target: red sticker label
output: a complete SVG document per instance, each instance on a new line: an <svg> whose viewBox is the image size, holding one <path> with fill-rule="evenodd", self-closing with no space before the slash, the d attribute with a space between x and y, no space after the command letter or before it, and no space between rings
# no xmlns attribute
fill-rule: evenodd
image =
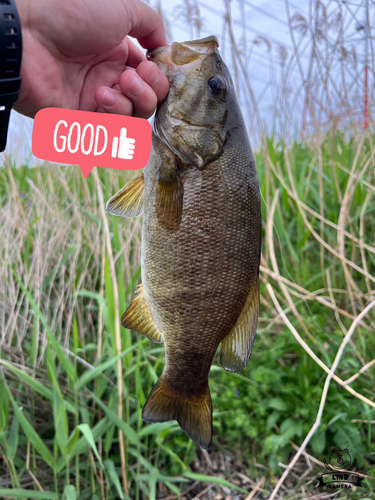
<svg viewBox="0 0 375 500"><path fill-rule="evenodd" d="M94 166L113 169L130 169L135 170L144 168L148 162L151 150L152 132L150 123L144 119L121 115L54 108L47 108L39 111L35 116L32 138L32 152L37 158L49 161L79 165L84 177L88 176Z"/></svg>

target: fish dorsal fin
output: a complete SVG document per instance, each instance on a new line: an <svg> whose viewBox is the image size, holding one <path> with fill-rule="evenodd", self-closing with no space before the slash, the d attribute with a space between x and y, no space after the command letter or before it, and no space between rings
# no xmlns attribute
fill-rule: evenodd
<svg viewBox="0 0 375 500"><path fill-rule="evenodd" d="M220 361L222 366L227 370L233 372L241 371L248 363L256 333L256 329L259 310L259 278L257 278L256 283L252 286L247 298L245 305L235 325L232 330L221 343L221 354Z"/></svg>
<svg viewBox="0 0 375 500"><path fill-rule="evenodd" d="M115 195L108 201L106 206L107 212L117 216L128 217L137 217L143 214L144 208L144 177L142 172L142 174L131 180Z"/></svg>
<svg viewBox="0 0 375 500"><path fill-rule="evenodd" d="M162 343L164 340L163 334L158 329L152 317L148 303L144 295L143 285L141 284L138 288L138 292L128 308L121 318L121 323L123 327L133 330L142 334L155 343Z"/></svg>
<svg viewBox="0 0 375 500"><path fill-rule="evenodd" d="M219 46L219 43L217 37L212 35L201 39L190 41L183 42L182 45L189 48L202 54L210 54L217 50Z"/></svg>
<svg viewBox="0 0 375 500"><path fill-rule="evenodd" d="M171 58L173 62L177 65L181 65L188 64L195 61L201 57L200 53L185 46L177 42L174 42L171 47Z"/></svg>

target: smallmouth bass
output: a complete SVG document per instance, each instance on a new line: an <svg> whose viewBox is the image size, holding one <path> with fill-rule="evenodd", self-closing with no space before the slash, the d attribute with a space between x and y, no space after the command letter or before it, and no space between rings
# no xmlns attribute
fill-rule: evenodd
<svg viewBox="0 0 375 500"><path fill-rule="evenodd" d="M142 236L142 286L121 319L122 326L143 334L151 340L165 343L165 365L163 373L151 392L143 409L143 419L148 422L178 421L179 425L196 444L208 449L212 439L212 405L208 382L208 375L215 352L221 342L221 364L227 370L234 372L242 370L248 362L255 337L259 308L259 273L261 242L261 215L259 186L254 158L230 74L218 51L218 40L213 36L199 40L173 44L150 51L147 56L166 74L171 86L168 96L158 108L155 116L152 149L149 162L141 175L131 181L107 203L107 211L115 215L134 217L144 213Z"/></svg>

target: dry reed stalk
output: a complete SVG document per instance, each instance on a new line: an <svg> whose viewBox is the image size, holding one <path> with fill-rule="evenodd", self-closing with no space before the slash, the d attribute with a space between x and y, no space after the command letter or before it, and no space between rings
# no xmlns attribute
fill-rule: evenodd
<svg viewBox="0 0 375 500"><path fill-rule="evenodd" d="M375 363L375 359L373 359L373 360L366 364L355 374L351 377L345 381L343 382L343 386L345 386L352 383L355 380L363 373L373 366Z"/></svg>
<svg viewBox="0 0 375 500"><path fill-rule="evenodd" d="M40 491L44 491L44 490L37 478L35 476L30 469L30 442L28 439L27 444L26 464L26 469L28 472L28 473L36 485L39 490Z"/></svg>
<svg viewBox="0 0 375 500"><path fill-rule="evenodd" d="M264 491L263 488L265 481L265 476L263 476L256 484L250 493L250 494L245 497L245 500L254 500L258 497L262 490L263 491Z"/></svg>
<svg viewBox="0 0 375 500"><path fill-rule="evenodd" d="M98 363L100 359L102 352L102 346L103 338L102 340L103 328L103 309L101 303L99 306L98 333L98 339L97 360ZM106 236L104 233L103 236L101 251L102 258L101 259L101 265L100 288L99 293L102 298L104 295L104 290L105 268L105 252Z"/></svg>
<svg viewBox="0 0 375 500"><path fill-rule="evenodd" d="M350 204L352 200L357 183L353 175L356 171L364 140L364 135L359 142L355 158L351 170L350 174L341 205L338 221L338 227L345 228L348 217ZM358 292L358 288L355 283L346 263L347 262L341 261L346 279L347 287L353 313L354 315L356 308L354 298L354 291ZM345 255L345 247L344 236L342 232L337 232L337 238L338 250L343 255ZM372 158L370 155L370 159L365 164L365 170L369 167ZM362 171L364 176L365 171L364 168ZM363 177L361 174L357 179Z"/></svg>
<svg viewBox="0 0 375 500"><path fill-rule="evenodd" d="M298 195L290 190L282 177L268 157L268 159L272 165L271 168L275 174L278 178L278 180L291 198L302 208L311 214L311 215L339 232L341 232L352 241L356 243L359 247L365 249L374 254L375 254L375 247L367 244L360 238L355 237L355 236L347 231L343 228L326 218L322 218L320 214L299 199ZM312 168L308 176L306 183L309 184L312 171ZM307 194L307 190L304 196L306 200ZM346 169L342 169L347 173L349 173Z"/></svg>
<svg viewBox="0 0 375 500"><path fill-rule="evenodd" d="M335 303L335 300L333 292L331 288L330 277L328 269L326 272L327 285L332 303L336 304ZM365 362L360 354L351 338L350 340L350 344L353 350L356 354L361 363L364 364ZM336 310L335 309L335 314L336 320L340 326L345 336L347 332L347 330L341 320L340 316L338 315Z"/></svg>
<svg viewBox="0 0 375 500"><path fill-rule="evenodd" d="M363 241L364 235L364 218L367 208L371 196L371 192L367 192L365 200L361 210L360 217L360 222L359 231L360 239L362 239ZM362 262L363 268L365 272L368 272L367 260L365 254L364 249L361 245L360 247L360 251ZM366 286L369 294L371 294L372 291L370 283L367 277L365 277Z"/></svg>
<svg viewBox="0 0 375 500"><path fill-rule="evenodd" d="M8 157L6 163L8 173L12 188L14 199L15 199L20 213L22 217L27 229L29 224L25 213L20 200L17 188L12 171L10 163Z"/></svg>
<svg viewBox="0 0 375 500"><path fill-rule="evenodd" d="M305 212L302 210L300 205L298 205L300 212L305 224L311 233L316 238L318 242L325 246L332 254L340 260L346 263L361 274L367 277L371 281L375 283L375 277L366 272L356 264L352 262L343 255L342 255L323 240L322 240L320 236L314 229L310 223L307 219ZM290 168L290 165L287 153L285 155L287 168L289 175L291 178L292 187L295 197L298 197L297 193ZM268 154L266 154L266 161L270 161L271 168L274 172L276 176L280 179L281 177L280 173L278 173L275 167L270 159Z"/></svg>
<svg viewBox="0 0 375 500"><path fill-rule="evenodd" d="M98 329L98 340L97 363L100 359L102 354L102 345L103 341L102 337L103 331L103 308L100 302L99 310ZM101 256L102 254L101 265L100 288L99 293L102 298L104 295L104 290L105 268L105 256L106 236L104 233L103 236L102 245ZM101 499L105 500L106 496L105 494L105 490L104 473L102 467L99 470L99 481L101 493ZM103 446L103 440L100 436L98 446L98 453L102 460ZM99 421L101 418L101 408L99 408Z"/></svg>
<svg viewBox="0 0 375 500"><path fill-rule="evenodd" d="M319 184L320 212L321 217L320 222L320 236L323 241L324 235L325 226L324 222L325 218L324 213L324 199L323 176L323 166L322 153L320 147L317 153L317 163L319 171L318 180ZM321 243L320 248L320 261L321 269L325 268L324 246ZM327 283L325 281L325 275L323 275L323 282L325 287L327 287Z"/></svg>
<svg viewBox="0 0 375 500"><path fill-rule="evenodd" d="M298 342L310 356L327 374L330 370L315 354L306 343L305 343L291 323L277 300L275 292L272 286L268 283L267 289L270 294L272 299L279 314L291 332ZM337 375L333 374L333 377L335 381L353 395L362 401L375 408L375 403L353 390L350 386L345 384ZM356 326L362 320L362 316L361 315L357 316L354 321Z"/></svg>
<svg viewBox="0 0 375 500"><path fill-rule="evenodd" d="M344 350L359 322L375 305L375 300L373 300L355 319L343 340L338 350L331 368L328 372L322 393L321 400L316 420L314 424L303 442L299 450L296 454L291 462L287 467L274 489L269 499L269 500L273 500L284 481L302 453L305 449L311 438L320 425L323 412L330 383L332 378L335 378L334 374L337 368ZM278 310L281 310L280 306L270 285L268 285L269 292ZM375 403L371 402L371 406L375 407Z"/></svg>
<svg viewBox="0 0 375 500"><path fill-rule="evenodd" d="M289 292L303 300L315 300L329 308L350 319L355 319L355 316L342 309L341 309L334 304L328 301L324 298L318 296L318 293L323 293L327 290L324 289L318 290L314 292L310 292L299 285L293 282L264 266L260 266L261 273L264 273L276 280L282 282L286 284L290 287L294 288L300 292L300 294L295 293L293 290L289 290ZM273 309L267 302L268 309Z"/></svg>
<svg viewBox="0 0 375 500"><path fill-rule="evenodd" d="M99 202L101 215L104 227L111 278L112 282L115 307L115 331L117 355L118 355L122 352L120 327L119 306L119 300L117 280L113 256L111 242L108 220L106 214L103 193L97 170L98 166L94 169L95 183L96 181ZM118 429L119 443L123 484L124 490L127 494L129 493L126 466L126 462L123 433L121 429ZM118 377L118 417L123 420L123 380L122 361L120 358L117 363Z"/></svg>

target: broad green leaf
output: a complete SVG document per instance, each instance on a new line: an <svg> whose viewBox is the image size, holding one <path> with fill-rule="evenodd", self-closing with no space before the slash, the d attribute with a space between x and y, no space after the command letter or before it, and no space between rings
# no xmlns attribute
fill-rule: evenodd
<svg viewBox="0 0 375 500"><path fill-rule="evenodd" d="M104 468L102 461L97 449L94 438L93 434L90 427L86 424L79 424L78 428L83 434L87 440L98 460L102 468Z"/></svg>
<svg viewBox="0 0 375 500"><path fill-rule="evenodd" d="M10 459L14 459L16 455L18 447L19 433L19 421L16 413L14 413L12 421L11 429L9 435L7 443L7 449L8 455Z"/></svg>
<svg viewBox="0 0 375 500"><path fill-rule="evenodd" d="M176 486L168 480L163 480L168 488L176 494L180 496L181 494L181 489ZM161 475L160 477L159 475L159 480L162 481Z"/></svg>
<svg viewBox="0 0 375 500"><path fill-rule="evenodd" d="M79 437L79 431L76 427L71 433L66 444L66 455L70 457L73 449L74 449L74 447L78 441Z"/></svg>
<svg viewBox="0 0 375 500"><path fill-rule="evenodd" d="M326 432L325 430L319 431L319 428L312 437L310 443L311 446L316 456L320 456L324 451L326 447Z"/></svg>
<svg viewBox="0 0 375 500"><path fill-rule="evenodd" d="M68 421L67 414L64 402L57 379L55 373L56 369L53 361L51 356L46 362L48 366L49 372L53 385L53 409L55 429L55 437L60 449L61 453L66 456L66 446L68 439ZM46 353L51 350L47 347Z"/></svg>
<svg viewBox="0 0 375 500"><path fill-rule="evenodd" d="M283 401L281 398L277 397L276 398L272 398L265 401L265 407L268 408L272 408L276 410L283 411L287 410L289 406L287 402Z"/></svg>
<svg viewBox="0 0 375 500"><path fill-rule="evenodd" d="M247 491L233 484L228 481L218 477L212 476L208 476L200 474L198 474L190 472L184 472L184 476L195 481L200 481L204 482L209 483L219 484L244 493L248 493Z"/></svg>
<svg viewBox="0 0 375 500"><path fill-rule="evenodd" d="M68 439L68 421L67 414L63 398L60 391L58 386L54 384L54 400L53 409L54 413L55 433L56 438L60 448L62 454L66 454L66 447Z"/></svg>
<svg viewBox="0 0 375 500"><path fill-rule="evenodd" d="M329 422L326 427L327 430L332 424L333 424L337 421L347 416L347 412L341 412L333 417Z"/></svg>
<svg viewBox="0 0 375 500"><path fill-rule="evenodd" d="M103 410L107 415L110 420L119 428L121 429L124 434L129 440L133 444L139 444L139 438L137 434L125 421L120 419L116 413L111 410L90 391L88 391L96 402Z"/></svg>
<svg viewBox="0 0 375 500"><path fill-rule="evenodd" d="M156 485L158 480L159 474L158 469L155 468L151 471L150 476L149 482L150 488L150 500L156 500Z"/></svg>
<svg viewBox="0 0 375 500"><path fill-rule="evenodd" d="M51 453L45 445L42 440L31 425L27 419L19 408L10 391L8 387L5 387L7 391L16 415L23 430L27 438L30 442L35 448L41 456L46 463L53 469L55 465L55 460Z"/></svg>
<svg viewBox="0 0 375 500"><path fill-rule="evenodd" d="M82 436L74 446L69 456L71 460L77 455L85 453L87 455L87 448L89 445L87 440L85 436ZM95 441L96 440L103 435L109 426L109 422L108 417L104 417L100 422L99 421L91 431ZM57 462L56 471L58 473L66 467L66 461L65 457Z"/></svg>
<svg viewBox="0 0 375 500"><path fill-rule="evenodd" d="M166 446L162 444L161 447L175 462L179 464L183 471L184 471L188 468L186 464L178 457L178 455L169 448Z"/></svg>
<svg viewBox="0 0 375 500"><path fill-rule="evenodd" d="M77 495L75 486L71 485L67 486L66 486L64 490L63 499L61 500L77 500Z"/></svg>
<svg viewBox="0 0 375 500"><path fill-rule="evenodd" d="M141 464L149 471L151 472L154 468L152 464L145 458L144 457L139 451L129 447L128 452L131 454L136 457Z"/></svg>
<svg viewBox="0 0 375 500"><path fill-rule="evenodd" d="M172 429L172 427L174 427L178 428L178 425L176 425L170 422L164 422L160 423L155 423L149 424L143 427L138 433L138 437L143 437L152 434L158 434L164 430L168 429Z"/></svg>
<svg viewBox="0 0 375 500"><path fill-rule="evenodd" d="M107 361L101 364L95 368L88 371L83 374L80 378L78 382L78 389L80 389L93 379L96 378L113 365L120 359L121 359L125 356L130 352L136 348L136 344L124 351L120 354L114 357L112 357Z"/></svg>
<svg viewBox="0 0 375 500"><path fill-rule="evenodd" d="M0 376L0 433L4 432L7 428L8 427L9 413L9 399L6 390L6 385L1 375Z"/></svg>
<svg viewBox="0 0 375 500"><path fill-rule="evenodd" d="M2 365L8 370L13 372L17 377L19 379L34 390L39 394L43 396L52 401L53 399L53 394L51 390L32 377L22 370L16 367L11 363L7 361L0 359L0 365Z"/></svg>
<svg viewBox="0 0 375 500"><path fill-rule="evenodd" d="M0 498L20 499L45 500L58 500L58 494L53 492L45 492L29 490L17 489L12 489L0 488Z"/></svg>
<svg viewBox="0 0 375 500"><path fill-rule="evenodd" d="M109 459L108 459L104 461L106 469L106 470L114 485L119 495L122 500L125 500L125 495L121 487L121 484L117 473L115 469L113 461Z"/></svg>

